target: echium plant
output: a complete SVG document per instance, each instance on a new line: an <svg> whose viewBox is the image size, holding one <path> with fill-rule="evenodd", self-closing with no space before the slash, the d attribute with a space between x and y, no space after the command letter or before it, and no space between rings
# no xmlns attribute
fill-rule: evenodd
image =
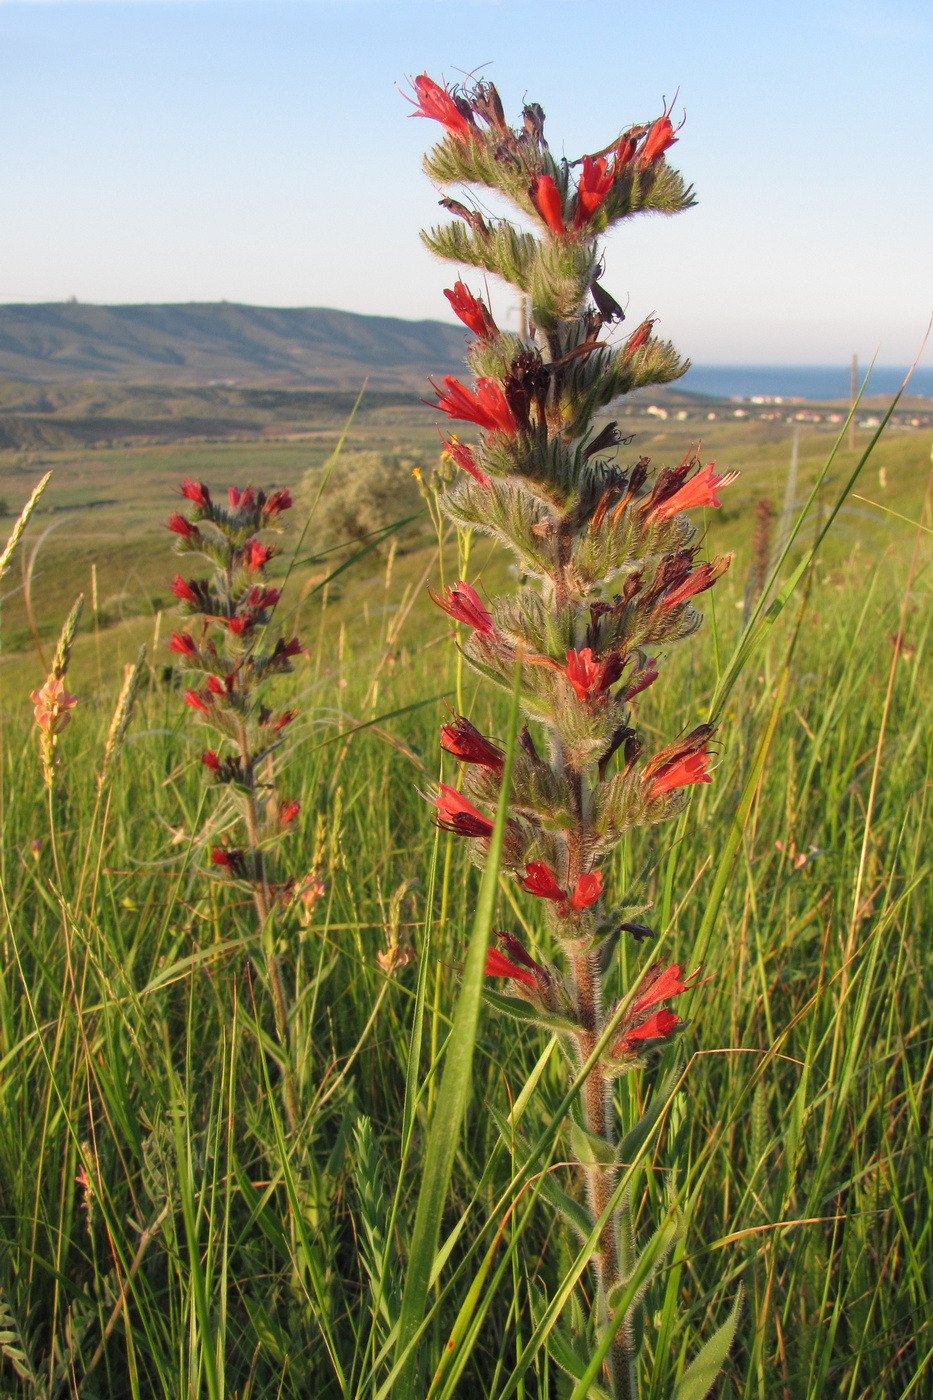
<svg viewBox="0 0 933 1400"><path fill-rule="evenodd" d="M279 794L275 760L286 727L296 716L294 708L267 706L269 681L292 669L292 660L301 650L298 637L271 636L272 614L281 594L267 579L267 568L278 547L268 536L282 529L282 515L293 503L285 488L269 494L251 487L229 489L226 503L216 502L205 484L185 479L180 491L191 507L187 516L173 511L168 523L179 554L200 556L211 567L208 578L174 576L172 590L187 626L171 635L170 648L195 683L187 687L183 700L219 739L201 757L213 785L229 794L237 837L233 843L215 845L211 852L212 866L250 889L265 953L266 970L283 1061L286 1111L292 1127L297 1117L297 1103L289 1060L288 1007L271 924L276 901L291 894L293 881L276 879L272 866L274 850L296 821L300 804Z"/></svg>
<svg viewBox="0 0 933 1400"><path fill-rule="evenodd" d="M560 970L504 931L487 954L486 975L506 980L507 995L486 996L498 1009L558 1030L578 1077L602 1040L605 1046L582 1084L571 1149L585 1172L591 1225L609 1210L620 1179L612 1085L684 1028L669 1003L697 981L682 965L654 962L621 1002L606 996L605 976L622 930L642 939L652 931L636 921L641 908L611 902L601 865L632 827L669 820L684 809L686 788L708 781L712 727L703 725L647 756L633 722L634 697L659 680L661 655L701 625L691 600L714 584L729 560L700 561L688 509L719 506L718 493L736 473L718 474L691 452L679 464L654 471L643 456L624 470L614 460L623 441L616 422L593 426L596 414L618 397L642 386L673 381L688 367L647 320L615 346L606 337L624 312L601 282L600 233L640 211L674 214L690 206L693 194L665 157L676 137L668 110L648 125L631 127L597 154L572 162L554 159L544 136L544 114L536 104L525 105L521 130L510 128L491 82L452 91L423 75L414 80L418 114L440 121L445 135L425 158L425 172L440 186L463 185L496 191L538 229L535 235L446 196L440 201L456 221L421 235L439 257L499 276L528 300L528 334L500 330L487 305L460 280L445 295L475 337L466 355L476 383L470 388L449 375L436 388L439 409L482 430L475 447L451 436L446 450L464 472L441 501L455 525L487 532L512 549L538 585L488 603L464 580L434 599L468 634L463 653L477 672L510 691L519 668L520 705L545 732L543 745L524 727L512 771L502 863L529 893L543 900ZM441 747L463 763L462 788L441 783L433 798L440 826L473 840L474 859L483 864L500 792L503 752L461 715L441 727ZM634 1269L629 1203L623 1194L600 1235L593 1262L597 1295L595 1333L602 1338ZM637 1395L638 1297L605 1346L609 1386L616 1397Z"/></svg>

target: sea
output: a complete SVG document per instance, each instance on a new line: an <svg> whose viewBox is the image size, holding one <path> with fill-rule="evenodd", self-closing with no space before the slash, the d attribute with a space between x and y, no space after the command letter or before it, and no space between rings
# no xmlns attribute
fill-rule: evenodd
<svg viewBox="0 0 933 1400"><path fill-rule="evenodd" d="M673 387L720 398L796 398L819 401L848 400L851 386L851 365L835 366L753 365L711 365L695 364ZM899 389L907 373L907 367L877 366L872 369L865 394L894 394ZM920 366L914 372L907 390L909 394L933 398L933 367ZM858 383L862 383L868 366L860 366Z"/></svg>

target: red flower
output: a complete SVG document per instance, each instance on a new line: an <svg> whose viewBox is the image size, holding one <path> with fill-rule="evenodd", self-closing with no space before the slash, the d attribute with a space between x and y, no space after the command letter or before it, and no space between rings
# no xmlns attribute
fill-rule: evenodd
<svg viewBox="0 0 933 1400"><path fill-rule="evenodd" d="M485 976L507 977L524 984L532 990L537 992L537 984L533 973L525 968L517 966L511 962L496 948L489 948L486 955Z"/></svg>
<svg viewBox="0 0 933 1400"><path fill-rule="evenodd" d="M501 749L483 736L467 719L461 716L455 716L453 721L446 722L441 726L440 737L441 747L461 761L486 767L497 773L502 771L503 763L503 755Z"/></svg>
<svg viewBox="0 0 933 1400"><path fill-rule="evenodd" d="M247 613L234 616L228 620L227 625L230 631L235 635L239 636L246 632L251 630L254 624L254 618L252 614L248 612Z"/></svg>
<svg viewBox="0 0 933 1400"><path fill-rule="evenodd" d="M238 875L245 871L244 852L238 849L227 849L218 847L212 849L211 856L212 863Z"/></svg>
<svg viewBox="0 0 933 1400"><path fill-rule="evenodd" d="M546 863L542 861L534 861L525 864L526 875L519 879L525 891L560 904L566 902L566 895Z"/></svg>
<svg viewBox="0 0 933 1400"><path fill-rule="evenodd" d="M416 109L413 115L428 117L441 123L449 134L461 138L469 137L473 128L472 114L467 104L460 105L447 89L424 73L411 80L419 100L414 105Z"/></svg>
<svg viewBox="0 0 933 1400"><path fill-rule="evenodd" d="M169 517L168 526L169 530L185 538L189 539L199 535L197 528L188 521L187 518L174 511Z"/></svg>
<svg viewBox="0 0 933 1400"><path fill-rule="evenodd" d="M643 166L650 164L661 157L677 138L669 116L671 108L665 108L664 113L651 126L638 153L637 166Z"/></svg>
<svg viewBox="0 0 933 1400"><path fill-rule="evenodd" d="M709 725L700 725L688 735L656 754L645 766L642 779L646 786L650 784L648 791L648 801L669 790L700 783L708 783L712 781L707 771L709 756L707 750L713 731Z"/></svg>
<svg viewBox="0 0 933 1400"><path fill-rule="evenodd" d="M678 1016L666 1009L662 1009L652 1015L639 1026L634 1027L626 1032L621 1039L616 1049L616 1055L620 1056L635 1049L638 1043L648 1040L666 1039L680 1023Z"/></svg>
<svg viewBox="0 0 933 1400"><path fill-rule="evenodd" d="M551 232L558 236L565 234L566 230L563 220L561 196L551 175L542 174L536 178L529 191L532 202Z"/></svg>
<svg viewBox="0 0 933 1400"><path fill-rule="evenodd" d="M669 519L679 512L699 506L719 508L721 504L717 493L738 478L740 472L730 471L717 476L713 470L715 463L710 463L703 467L684 483L678 490L659 505L651 514L661 520Z"/></svg>
<svg viewBox="0 0 933 1400"><path fill-rule="evenodd" d="M458 440L453 434L451 440L445 443L445 451L459 467L468 472L484 488L490 487L490 479L476 464L472 449Z"/></svg>
<svg viewBox="0 0 933 1400"><path fill-rule="evenodd" d="M601 661L596 661L593 657L591 648L587 647L579 651L567 651L566 656L567 663L564 673L579 699L585 700L603 693L620 677L623 666L621 655L616 652L611 652Z"/></svg>
<svg viewBox="0 0 933 1400"><path fill-rule="evenodd" d="M471 391L453 376L447 375L442 380L445 392L441 392L431 380L432 386L438 395L438 407L452 418L473 422L490 431L501 431L512 435L519 429L501 387L494 379L478 378L475 391Z"/></svg>
<svg viewBox="0 0 933 1400"><path fill-rule="evenodd" d="M262 587L257 585L252 587L247 600L250 607L256 609L261 609L274 607L280 599L280 591L272 587Z"/></svg>
<svg viewBox="0 0 933 1400"><path fill-rule="evenodd" d="M648 658L642 668L631 676L627 689L622 697L626 703L653 684L658 677L657 658Z"/></svg>
<svg viewBox="0 0 933 1400"><path fill-rule="evenodd" d="M257 571L263 569L276 552L276 547L272 545L266 545L255 539L251 539L243 548L243 562L246 568L252 571Z"/></svg>
<svg viewBox="0 0 933 1400"><path fill-rule="evenodd" d="M437 795L434 799L437 823L441 828L459 834L474 837L489 837L493 830L493 823L485 817L461 794L447 784L439 783Z"/></svg>
<svg viewBox="0 0 933 1400"><path fill-rule="evenodd" d="M273 519L281 512L290 509L293 505L293 499L287 488L281 488L273 493L263 507L263 519Z"/></svg>
<svg viewBox="0 0 933 1400"><path fill-rule="evenodd" d="M637 129L633 129L621 137L614 153L614 173L618 175L632 159L637 148L638 140Z"/></svg>
<svg viewBox="0 0 933 1400"><path fill-rule="evenodd" d="M603 880L601 872L597 870L581 875L578 880L573 894L570 899L570 904L573 909L580 910L589 907L597 901L603 891Z"/></svg>
<svg viewBox="0 0 933 1400"><path fill-rule="evenodd" d="M182 495L193 502L196 506L202 509L208 509L211 505L211 498L208 488L203 484L186 478L182 483L180 489Z"/></svg>
<svg viewBox="0 0 933 1400"><path fill-rule="evenodd" d="M216 695L224 696L229 689L216 675L210 674L207 680L207 689Z"/></svg>
<svg viewBox="0 0 933 1400"><path fill-rule="evenodd" d="M662 605L664 610L668 610L686 601L691 597L712 587L730 566L732 559L731 555L725 558L719 558L710 563L702 563L696 566L682 583L669 590L665 596Z"/></svg>
<svg viewBox="0 0 933 1400"><path fill-rule="evenodd" d="M192 658L198 657L198 649L192 637L187 632L180 634L173 632L169 645L170 651Z"/></svg>
<svg viewBox="0 0 933 1400"><path fill-rule="evenodd" d="M205 696L204 692L189 688L184 697L184 702L192 708L204 714L210 714L212 711L212 702L209 696Z"/></svg>
<svg viewBox="0 0 933 1400"><path fill-rule="evenodd" d="M300 805L297 800L279 802L278 813L278 817L281 824L286 825L292 822L298 814L300 810Z"/></svg>
<svg viewBox="0 0 933 1400"><path fill-rule="evenodd" d="M283 658L288 659L297 655L301 652L301 644L299 638L296 636L286 643L280 638L276 643L274 650L274 657L281 659Z"/></svg>
<svg viewBox="0 0 933 1400"><path fill-rule="evenodd" d="M446 585L444 598L429 589L429 595L436 604L454 620L465 624L486 636L493 637L495 633L492 619L475 589L461 579L453 587Z"/></svg>
<svg viewBox="0 0 933 1400"><path fill-rule="evenodd" d="M197 595L192 585L184 580L181 576L176 574L171 586L171 590L174 596L180 600L194 604L198 601Z"/></svg>
<svg viewBox="0 0 933 1400"><path fill-rule="evenodd" d="M491 339L499 334L498 328L483 300L474 297L466 286L461 280L457 280L453 289L445 289L444 293L457 317L481 339Z"/></svg>
<svg viewBox="0 0 933 1400"><path fill-rule="evenodd" d="M202 762L212 773L219 773L221 766L217 755L215 751L209 750L202 755Z"/></svg>
<svg viewBox="0 0 933 1400"><path fill-rule="evenodd" d="M640 994L633 1005L633 1010L636 1014L661 1001L672 998L697 985L694 979L698 976L700 969L696 969L684 979L684 966L672 964L665 968L660 962L651 967L646 974L639 989Z"/></svg>
<svg viewBox="0 0 933 1400"><path fill-rule="evenodd" d="M650 338L655 322L654 318L648 318L636 328L623 347L622 355L624 360L632 358L636 352L644 346Z"/></svg>
<svg viewBox="0 0 933 1400"><path fill-rule="evenodd" d="M291 723L298 714L298 710L286 709L274 723L273 728L278 732Z"/></svg>
<svg viewBox="0 0 933 1400"><path fill-rule="evenodd" d="M533 971L544 973L546 978L550 981L550 976L543 967L534 960L526 951L518 938L510 932L502 930L497 932L496 936L511 960Z"/></svg>
<svg viewBox="0 0 933 1400"><path fill-rule="evenodd" d="M574 217L573 226L576 231L590 220L613 186L614 172L608 168L606 159L601 157L595 160L585 155L574 203Z"/></svg>

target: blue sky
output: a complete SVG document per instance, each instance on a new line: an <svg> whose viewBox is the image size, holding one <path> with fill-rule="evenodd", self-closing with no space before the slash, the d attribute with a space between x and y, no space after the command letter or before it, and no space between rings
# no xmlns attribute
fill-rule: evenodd
<svg viewBox="0 0 933 1400"><path fill-rule="evenodd" d="M760 5L711 0L636 6L623 0L239 0L85 3L75 0L0 1L0 300L173 301L222 299L279 305L324 305L371 313L450 319L441 291L453 275L421 250L417 229L437 216L437 194L419 170L421 154L437 128L413 119L394 84L423 69L451 80L484 64L516 122L525 96L544 105L551 147L572 157L604 145L625 125L651 117L675 91L688 118L671 156L697 188L699 206L678 218L634 220L610 239L605 282L637 320L649 312L696 362L832 362L879 352L883 364L912 360L933 306L933 8L913 0L818 0ZM507 292L493 290L494 309L507 323L514 304Z"/></svg>

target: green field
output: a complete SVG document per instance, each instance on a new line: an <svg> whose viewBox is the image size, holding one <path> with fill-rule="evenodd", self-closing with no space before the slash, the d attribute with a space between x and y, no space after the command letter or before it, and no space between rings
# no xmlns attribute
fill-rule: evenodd
<svg viewBox="0 0 933 1400"><path fill-rule="evenodd" d="M55 475L0 588L0 874L4 917L0 979L0 1394L21 1397L383 1397L423 1157L479 881L455 838L436 832L416 789L439 775L438 722L457 703L487 732L504 732L506 703L459 664L445 621L425 593L457 572L458 540L418 521L388 565L370 554L328 580L353 549L317 558L313 520L280 608L297 622L306 653L276 696L294 695L302 715L289 730L288 789L303 805L287 858L296 877L317 871L325 892L309 917L284 912L274 930L292 1005L293 1060L303 1121L285 1133L264 967L249 902L211 874L207 849L230 814L202 780L202 739L168 669L174 561L164 523L181 478L295 487L334 452L345 421L336 411L294 431L270 430L263 439L45 448L0 452L0 493L15 513L44 470ZM636 832L606 874L618 889L640 879L664 955L703 966L710 979L691 999L684 1086L634 1190L639 1238L650 1236L670 1182L684 1189L686 1232L648 1295L644 1397L663 1400L745 1284L747 1300L719 1394L725 1397L920 1397L931 1394L933 1253L931 845L928 836L932 752L930 431L892 426L875 449L818 555L734 689L720 733L714 784L696 791L682 825ZM541 1073L522 1122L530 1142L548 1126L566 1088L565 1068L543 1033L484 1013L441 1241L453 1235L419 1348L422 1397L444 1356L455 1360L431 1396L560 1398L573 1390L555 1363L560 1336L539 1325L579 1246L541 1199L504 1219L513 1169L485 1103L507 1113L536 1063ZM707 523L709 553L736 552L698 636L679 648L640 708L641 731L656 745L699 722L741 633L756 503L769 498L780 518L788 477L791 429L785 420L657 420L636 412L632 452L668 463L703 432L703 457L744 473ZM79 590L86 604L68 683L80 702L60 741L61 769L51 802L42 781L28 692L42 681L61 623ZM437 450L432 413L386 404L353 420L347 448ZM121 670L143 640L151 646L142 692L115 778L98 801L97 779ZM809 548L857 460L844 446L804 521L791 562ZM802 425L796 511L834 443L829 430ZM496 920L541 947L536 911L502 879ZM406 1089L416 984L426 962L427 992L415 1109ZM508 559L474 535L468 565L494 591L509 585ZM622 1082L619 1112L630 1120L671 1060ZM580 1326L589 1296L585 1272L564 1308L561 1336ZM558 1128L549 1170L568 1192L579 1189ZM631 942L620 953L620 991L653 951ZM731 872L713 926L704 918L722 870ZM376 955L396 945L404 953L388 976Z"/></svg>

